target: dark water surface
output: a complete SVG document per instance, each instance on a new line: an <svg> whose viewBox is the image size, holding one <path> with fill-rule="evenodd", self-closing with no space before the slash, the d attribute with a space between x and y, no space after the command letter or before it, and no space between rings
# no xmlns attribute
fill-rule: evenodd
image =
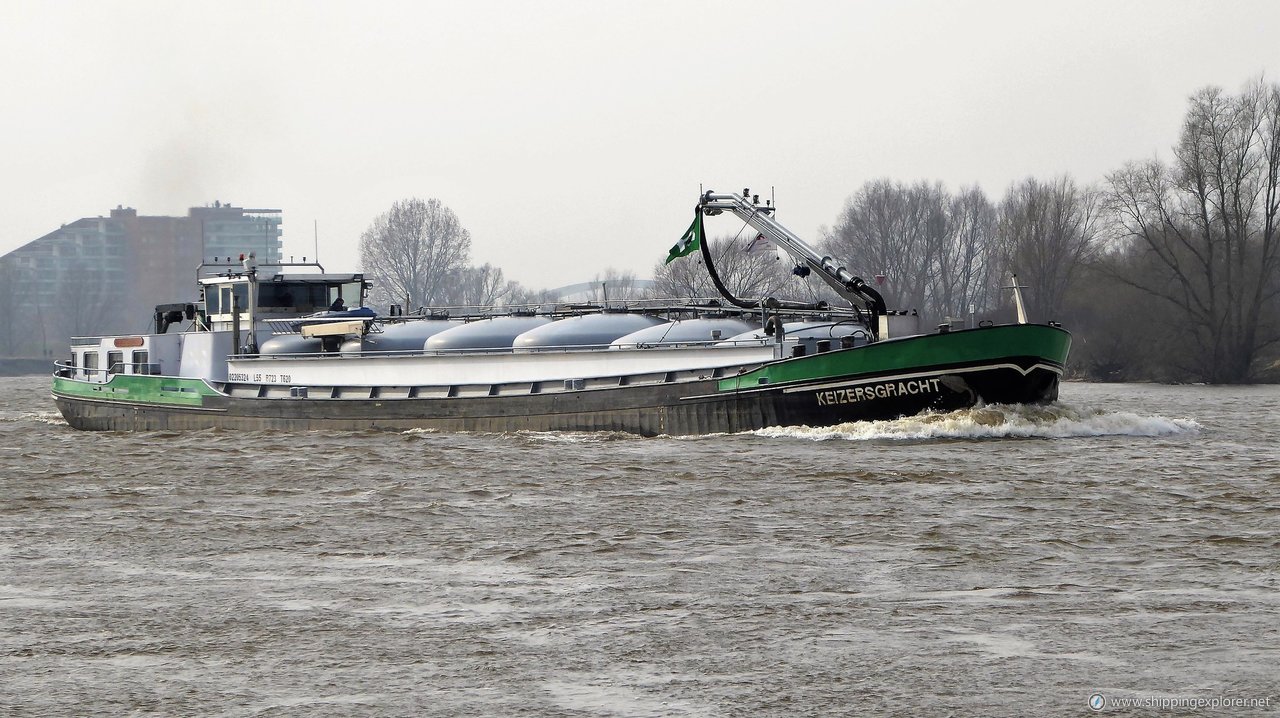
<svg viewBox="0 0 1280 718"><path fill-rule="evenodd" d="M1100 692L1114 715L1251 715L1280 711L1280 388L1066 384L1059 406L1029 409L989 408L890 422L681 439L581 434L516 434L205 432L132 434L74 432L56 416L44 377L0 378L0 715L482 716L1089 715L1088 699ZM1118 709L1116 699L1170 700L1254 700L1231 709Z"/></svg>

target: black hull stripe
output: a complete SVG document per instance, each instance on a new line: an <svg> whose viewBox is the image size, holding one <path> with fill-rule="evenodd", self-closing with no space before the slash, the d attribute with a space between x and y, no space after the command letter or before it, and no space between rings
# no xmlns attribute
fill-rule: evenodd
<svg viewBox="0 0 1280 718"><path fill-rule="evenodd" d="M758 387L714 394L683 397L682 401L700 400L723 397L726 393L737 396L758 394L803 392L892 381L904 381L924 377L993 371L1011 369L1026 377L1037 371L1047 371L1060 377L1063 373L1063 368L1055 362L1048 362L1038 359L1025 368L1021 364L1009 362L975 365L939 365L929 369L904 373L886 373L851 375L840 378L823 377L818 379L801 382L789 382L785 384L766 384Z"/></svg>

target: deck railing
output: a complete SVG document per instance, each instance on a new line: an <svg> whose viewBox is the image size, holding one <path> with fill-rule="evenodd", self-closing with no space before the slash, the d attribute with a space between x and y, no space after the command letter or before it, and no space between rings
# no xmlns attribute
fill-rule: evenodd
<svg viewBox="0 0 1280 718"><path fill-rule="evenodd" d="M55 375L66 378L75 378L77 374L87 377L97 378L123 374L134 375L161 375L159 363L141 362L115 362L104 368L79 366L63 360L54 361L55 369ZM127 367L131 371L124 371ZM107 381L104 377L101 381Z"/></svg>

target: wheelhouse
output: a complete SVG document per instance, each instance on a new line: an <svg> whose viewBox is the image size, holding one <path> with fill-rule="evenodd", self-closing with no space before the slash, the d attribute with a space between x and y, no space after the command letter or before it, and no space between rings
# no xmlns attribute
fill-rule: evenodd
<svg viewBox="0 0 1280 718"><path fill-rule="evenodd" d="M247 327L253 321L299 317L329 310L336 300L341 299L347 308L361 307L367 294L368 284L361 273L351 274L276 274L268 278L239 274L222 275L199 279L201 296L199 307L204 318L203 327L215 331L231 329L235 314L240 314L238 321Z"/></svg>

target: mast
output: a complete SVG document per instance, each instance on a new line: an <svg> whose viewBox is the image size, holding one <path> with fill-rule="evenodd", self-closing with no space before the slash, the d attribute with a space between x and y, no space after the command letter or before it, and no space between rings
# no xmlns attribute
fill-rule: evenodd
<svg viewBox="0 0 1280 718"><path fill-rule="evenodd" d="M699 203L699 209L710 217L728 210L808 269L815 272L841 296L870 314L874 325L874 317L886 314L886 307L882 296L859 277L854 275L829 256L822 256L796 235L775 221L772 215L776 208L768 200L764 206L759 203L759 195L751 195L746 188L741 195L733 193L717 193L713 190L705 191Z"/></svg>

